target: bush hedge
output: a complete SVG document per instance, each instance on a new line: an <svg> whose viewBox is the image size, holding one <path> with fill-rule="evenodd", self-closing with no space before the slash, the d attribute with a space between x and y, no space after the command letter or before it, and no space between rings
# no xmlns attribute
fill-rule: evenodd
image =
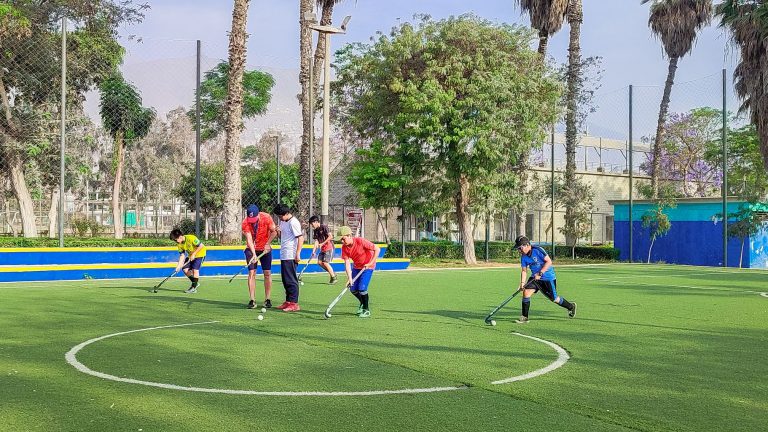
<svg viewBox="0 0 768 432"><path fill-rule="evenodd" d="M158 238L126 238L118 240L113 238L95 237L66 237L64 242L66 247L171 247L175 244L166 237ZM59 247L58 239L42 238L6 237L0 237L0 248L44 247ZM219 242L213 239L203 241L207 245L217 245Z"/></svg>
<svg viewBox="0 0 768 432"><path fill-rule="evenodd" d="M463 245L447 241L421 241L419 242L406 242L406 258L414 258L463 259ZM576 258L615 261L619 256L619 250L612 247L598 246L576 246ZM518 259L519 255L512 242L489 242L489 259ZM402 258L402 243L394 241L388 247L385 258ZM569 246L556 246L555 257L570 257L572 252ZM475 242L475 253L479 260L485 257L485 242Z"/></svg>

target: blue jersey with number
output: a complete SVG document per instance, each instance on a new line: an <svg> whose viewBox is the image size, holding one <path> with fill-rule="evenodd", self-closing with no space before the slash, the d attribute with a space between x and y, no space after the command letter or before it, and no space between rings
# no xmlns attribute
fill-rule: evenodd
<svg viewBox="0 0 768 432"><path fill-rule="evenodd" d="M524 268L530 267L533 274L537 273L541 270L545 263L545 258L548 254L543 248L536 246L532 246L529 254L521 254L521 267ZM552 281L556 279L554 267L550 266L548 270L542 275L542 280Z"/></svg>

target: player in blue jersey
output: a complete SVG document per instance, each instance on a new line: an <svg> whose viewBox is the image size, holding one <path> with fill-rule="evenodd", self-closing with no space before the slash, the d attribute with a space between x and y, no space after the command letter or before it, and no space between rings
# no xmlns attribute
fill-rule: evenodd
<svg viewBox="0 0 768 432"><path fill-rule="evenodd" d="M531 245L529 239L524 236L519 236L515 241L515 247L521 252L521 280L519 289L523 290L522 307L522 316L516 323L523 324L528 323L529 317L530 299L537 291L541 291L549 300L568 310L569 317L574 318L576 311L576 303L572 303L559 296L556 289L556 278L552 260L543 248ZM528 276L528 268L532 271L532 276Z"/></svg>

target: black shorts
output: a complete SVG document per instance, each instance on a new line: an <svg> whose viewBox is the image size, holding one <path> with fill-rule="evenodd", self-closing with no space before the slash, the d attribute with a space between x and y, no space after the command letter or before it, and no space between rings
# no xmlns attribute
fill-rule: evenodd
<svg viewBox="0 0 768 432"><path fill-rule="evenodd" d="M334 253L334 249L329 250L324 252L320 252L318 256L318 262L332 263Z"/></svg>
<svg viewBox="0 0 768 432"><path fill-rule="evenodd" d="M527 284L526 283L527 288L535 289L537 291L541 291L549 300L554 301L557 297L556 284L556 280L549 281L541 279L539 280L534 280L533 278L529 278Z"/></svg>
<svg viewBox="0 0 768 432"><path fill-rule="evenodd" d="M260 258L259 261L261 265L263 271L271 271L272 257L272 253L267 253ZM244 250L246 263L250 262L253 256L249 248ZM257 264L255 262L248 265L248 270L256 270ZM256 251L257 256L261 254L264 251L260 251Z"/></svg>

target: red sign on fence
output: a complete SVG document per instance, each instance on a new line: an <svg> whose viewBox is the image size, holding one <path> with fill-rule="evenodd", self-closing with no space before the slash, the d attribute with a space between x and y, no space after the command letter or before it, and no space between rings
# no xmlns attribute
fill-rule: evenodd
<svg viewBox="0 0 768 432"><path fill-rule="evenodd" d="M346 214L347 218L347 224L352 230L356 237L361 235L360 230L362 226L363 220L363 209L349 209Z"/></svg>

